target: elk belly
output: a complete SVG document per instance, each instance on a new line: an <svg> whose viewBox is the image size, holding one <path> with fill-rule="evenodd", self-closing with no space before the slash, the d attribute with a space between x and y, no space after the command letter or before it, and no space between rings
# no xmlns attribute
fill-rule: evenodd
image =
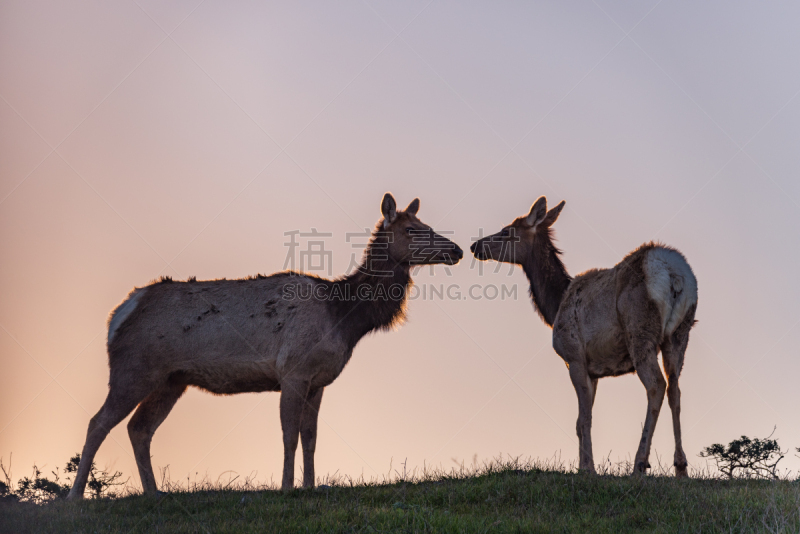
<svg viewBox="0 0 800 534"><path fill-rule="evenodd" d="M263 362L247 361L220 361L215 364L207 364L203 366L180 371L174 374L186 383L216 394L231 394L251 392L280 391L280 385L275 374L274 367Z"/></svg>

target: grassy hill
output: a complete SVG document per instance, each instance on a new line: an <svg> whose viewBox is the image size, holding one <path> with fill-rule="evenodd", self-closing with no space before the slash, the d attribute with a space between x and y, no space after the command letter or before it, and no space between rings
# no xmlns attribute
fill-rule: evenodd
<svg viewBox="0 0 800 534"><path fill-rule="evenodd" d="M58 501L39 506L25 503L0 503L0 532L356 532L609 532L800 532L800 482L785 480L778 481L699 479L679 480L664 476L633 477L614 475L593 476L557 469L521 468L513 463L489 465L473 473L437 473L409 481L386 484L338 484L284 494L277 490L249 491L236 490L178 491L155 497L136 495L115 499L87 500L77 503Z"/></svg>

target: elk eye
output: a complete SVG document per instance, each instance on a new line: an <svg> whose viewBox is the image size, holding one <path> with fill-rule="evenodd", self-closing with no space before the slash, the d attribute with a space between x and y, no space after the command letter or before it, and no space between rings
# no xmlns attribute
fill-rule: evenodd
<svg viewBox="0 0 800 534"><path fill-rule="evenodd" d="M510 234L508 229L503 229L501 233L501 237L508 237L509 235Z"/></svg>
<svg viewBox="0 0 800 534"><path fill-rule="evenodd" d="M413 232L414 228L412 227L408 227L405 229L406 233L410 233L409 234Z"/></svg>

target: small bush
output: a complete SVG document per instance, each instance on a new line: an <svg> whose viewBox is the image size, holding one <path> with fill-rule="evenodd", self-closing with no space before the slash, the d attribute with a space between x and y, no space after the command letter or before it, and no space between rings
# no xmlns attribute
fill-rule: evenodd
<svg viewBox="0 0 800 534"><path fill-rule="evenodd" d="M111 497L115 497L116 493L110 490L114 487L122 485L125 483L118 480L122 477L122 473L118 471L111 472L104 470L99 470L93 461L90 471L87 486L93 498ZM64 470L65 473L71 474L76 473L80 462L80 454L76 453L69 461Z"/></svg>
<svg viewBox="0 0 800 534"><path fill-rule="evenodd" d="M12 490L11 489L10 484L5 481L0 481L0 502L11 500L15 500L12 494Z"/></svg>
<svg viewBox="0 0 800 534"><path fill-rule="evenodd" d="M12 486L10 467L10 459L8 469L4 466L2 458L0 458L0 470L2 473L3 480L0 480L0 502L12 500L16 500L16 496Z"/></svg>
<svg viewBox="0 0 800 534"><path fill-rule="evenodd" d="M743 436L730 442L727 446L720 444L714 444L706 448L700 453L701 457L714 459L719 470L730 479L739 478L780 479L777 465L785 457L785 452L781 451L776 439L771 439L772 434L765 439L753 438Z"/></svg>
<svg viewBox="0 0 800 534"><path fill-rule="evenodd" d="M4 465L0 457L0 469L4 480L0 481L0 500L8 500L38 504L46 503L66 496L71 488L73 480L72 476L67 476L64 483L61 482L58 467L51 472L53 479L43 476L38 466L34 464L31 477L24 477L19 479L15 489L11 481L10 460L8 469ZM111 488L125 484L119 480L123 474L118 471L110 472L106 470L99 470L93 462L91 467L87 486L93 498L115 497L116 493ZM69 461L62 472L69 475L76 473L80 462L80 454L75 454Z"/></svg>
<svg viewBox="0 0 800 534"><path fill-rule="evenodd" d="M69 491L71 485L59 483L60 481L57 469L51 472L54 476L54 480L42 476L41 470L34 464L33 469L32 478L24 477L18 481L17 488L14 494L17 500L24 502L31 502L36 504L40 504L51 501L57 498L65 497Z"/></svg>

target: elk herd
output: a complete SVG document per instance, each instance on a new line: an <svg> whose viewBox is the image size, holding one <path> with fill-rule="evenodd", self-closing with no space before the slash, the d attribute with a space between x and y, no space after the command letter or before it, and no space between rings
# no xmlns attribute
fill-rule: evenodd
<svg viewBox="0 0 800 534"><path fill-rule="evenodd" d="M373 232L359 268L352 273L332 280L292 271L241 279L179 282L166 278L133 290L112 313L108 322L107 349L110 373L108 396L91 421L69 499L82 498L97 450L112 428L134 412L127 426L144 492L153 495L157 490L149 449L155 432L190 385L216 394L280 391L280 417L284 449L282 489L294 488L296 451L299 441L303 455L303 487L313 487L318 415L324 391L342 372L360 339L370 332L388 329L403 320L414 265L455 264L464 256L461 248L418 219L419 199L400 211L389 192L381 202L381 219ZM496 233L474 242L470 248L475 258L519 265L529 280L533 307L552 332L553 348L566 364L578 401L579 468L594 473L591 434L592 410L599 378L636 372L647 393L647 410L633 472L646 472L652 438L665 394L671 411L675 443L674 464L676 476L687 476L687 461L681 442L679 379L697 304L697 283L689 264L677 249L654 243L643 244L610 269L593 269L573 277L567 271L554 244L552 228L564 206L563 201L548 211L545 197L538 198L529 211ZM663 373L657 360L662 353Z"/></svg>

